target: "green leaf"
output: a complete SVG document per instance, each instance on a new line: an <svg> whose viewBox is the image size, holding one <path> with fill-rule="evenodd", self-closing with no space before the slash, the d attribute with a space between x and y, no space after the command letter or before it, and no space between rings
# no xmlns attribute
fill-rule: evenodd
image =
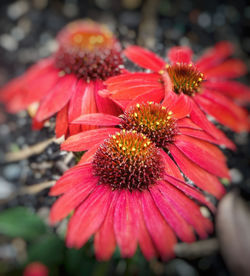
<svg viewBox="0 0 250 276"><path fill-rule="evenodd" d="M64 243L59 237L54 234L47 234L47 235L40 237L39 240L32 244L28 249L28 263L31 262L38 261L43 263L48 266L58 265L62 263L63 261L64 254L65 248Z"/></svg>
<svg viewBox="0 0 250 276"><path fill-rule="evenodd" d="M35 214L27 208L23 207L16 207L18 208L13 208L5 211L0 214L0 233L1 233L10 237L20 237L24 239L29 241L34 239L46 232L46 227L43 221Z"/></svg>

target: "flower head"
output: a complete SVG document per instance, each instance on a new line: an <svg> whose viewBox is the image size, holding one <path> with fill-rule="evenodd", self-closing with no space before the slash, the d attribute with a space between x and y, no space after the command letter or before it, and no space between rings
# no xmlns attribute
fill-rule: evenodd
<svg viewBox="0 0 250 276"><path fill-rule="evenodd" d="M127 168L130 168L130 164L139 160L143 160L143 163L138 162L138 171L134 171L139 178L142 164L146 165L150 176L158 166L160 172L160 167L155 160L148 159L143 157L149 148L151 153L157 157L156 148L161 149L162 155L169 159L169 152L178 166L183 173L199 187L219 198L223 195L225 190L218 179L218 177L230 179L226 164L226 160L223 154L215 145L217 140L204 131L190 120L187 116L189 115L191 107L184 96L173 98L170 102L163 105L150 101L145 103L145 97L132 101L127 107L124 113L118 117L102 114L95 114L83 115L72 122L78 124L99 125L104 127L99 129L83 132L69 137L62 145L62 150L75 151L88 151L83 156L80 162L86 162L94 159L100 166L104 168L108 167L107 162L114 174L111 179L116 179L115 183L119 181L119 177L115 178L116 172L115 167L119 169L118 163L124 161L128 162ZM103 159L94 157L97 149L109 135L113 135L114 139L108 142L109 147L102 147L99 151ZM131 140L121 141L122 136L118 134L121 129L126 130L130 133ZM145 138L145 143L137 141L132 143L134 133L141 133ZM126 154L121 160L114 154L120 152ZM154 179L150 179L144 174L143 179L149 179L148 181L154 182ZM124 172L119 170L120 175L128 175ZM138 152L138 160L133 157ZM152 162L150 170L147 162ZM96 169L102 173L102 168ZM126 153L132 158L131 160ZM107 145L105 141L103 145Z"/></svg>
<svg viewBox="0 0 250 276"><path fill-rule="evenodd" d="M43 264L39 262L34 262L29 264L28 264L25 269L23 273L23 276L47 276L49 275L49 271L47 267Z"/></svg>
<svg viewBox="0 0 250 276"><path fill-rule="evenodd" d="M52 208L50 217L52 224L65 217L74 209L74 213L69 222L66 240L68 246L80 248L93 234L96 255L99 260L106 260L111 257L117 244L123 257L132 257L136 250L138 243L144 256L148 259L159 256L166 261L174 256L173 250L178 238L186 242L191 242L195 240L195 232L203 239L212 231L212 222L203 216L200 211L199 204L195 203L192 199L214 210L213 206L198 189L185 183L181 174L172 159L142 134L132 131L121 130L107 136L96 148L93 152L93 159L86 162L82 162L68 171L62 176L51 190L51 195L58 195L63 194L55 203Z"/></svg>
<svg viewBox="0 0 250 276"><path fill-rule="evenodd" d="M177 95L184 95L193 105L192 111L190 115L192 120L215 137L219 139L221 138L218 132L214 134L214 129L204 116L204 112L212 116L220 123L236 131L248 130L247 112L242 108L235 104L232 100L249 102L250 98L249 88L230 79L242 76L246 71L246 67L239 59L225 59L233 53L233 48L231 44L227 42L219 42L215 47L208 51L196 62L192 62L192 52L190 48L186 47L174 47L169 50L168 55L169 64L154 53L137 46L130 46L123 52L126 56L137 64L152 71L152 73L128 73L121 76L113 77L106 81L108 92L111 98L126 106L129 101L140 95L151 93L157 94L160 101L168 98L170 93L174 93Z"/></svg>
<svg viewBox="0 0 250 276"><path fill-rule="evenodd" d="M50 57L39 62L33 66L22 76L12 81L3 88L1 92L1 100L5 102L7 109L11 112L17 112L23 109L27 109L32 103L37 103L38 108L34 113L33 124L34 128L41 128L44 121L57 113L56 128L56 132L57 136L74 134L84 129L89 129L89 126L68 126L70 122L82 114L86 114L100 112L117 115L121 113L121 109L113 102L109 98L104 98L99 95L99 91L105 88L103 81L109 77L120 74L123 61L122 62L120 45L112 33L105 26L86 20L73 22L68 25L57 36L58 50Z"/></svg>

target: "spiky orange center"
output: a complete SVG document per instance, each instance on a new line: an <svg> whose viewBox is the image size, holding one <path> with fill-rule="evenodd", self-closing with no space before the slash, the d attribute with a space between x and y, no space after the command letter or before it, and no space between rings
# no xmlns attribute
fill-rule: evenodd
<svg viewBox="0 0 250 276"><path fill-rule="evenodd" d="M201 83L202 83L204 79L204 75L197 69L195 65L191 64L181 63L174 63L176 64L169 65L167 64L165 69L169 75L173 84L174 92L178 94L183 93L187 95L192 96L199 92L200 92ZM164 70L161 70L160 73L164 73Z"/></svg>
<svg viewBox="0 0 250 276"><path fill-rule="evenodd" d="M159 147L166 147L169 143L173 142L174 137L177 132L176 121L173 117L173 113L165 107L159 104L152 102L149 102L141 104L137 104L134 106L130 107L128 111L121 115L122 121L122 128L129 130L134 130L145 135L153 142Z"/></svg>
<svg viewBox="0 0 250 276"><path fill-rule="evenodd" d="M163 172L163 167L159 150L146 136L135 131L127 131L123 130L110 137L101 145L99 147L95 155L93 162L93 167L94 175L99 177L99 184L108 184L114 189L143 190L154 184L161 176Z"/></svg>
<svg viewBox="0 0 250 276"><path fill-rule="evenodd" d="M65 28L58 37L59 44L59 48L55 56L57 68L61 69L64 73L69 74L74 73L78 78L82 78L88 81L98 79L104 80L112 76L119 74L123 63L121 56L121 51L119 43L115 39L112 33L105 27L101 25L87 22L79 23L76 23Z"/></svg>

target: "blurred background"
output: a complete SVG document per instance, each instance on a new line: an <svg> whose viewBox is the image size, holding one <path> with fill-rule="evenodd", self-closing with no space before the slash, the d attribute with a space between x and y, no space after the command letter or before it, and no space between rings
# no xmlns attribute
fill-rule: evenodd
<svg viewBox="0 0 250 276"><path fill-rule="evenodd" d="M48 268L51 275L182 275L188 276L203 275L231 275L222 258L214 234L208 243L194 254L190 253L164 264L157 259L147 263L139 251L133 259L123 261L117 251L110 262L99 263L95 259L91 241L81 250L66 249L63 240L66 224L65 220L52 230L47 224L49 209L55 199L48 197L48 189L56 179L75 162L72 154L59 151L59 145L50 139L54 136L54 124L53 119L41 132L31 131L31 120L25 111L15 115L7 114L1 105L0 115L0 275L22 275L23 267L34 261L43 262ZM120 40L124 48L129 44L138 44L151 49L164 57L167 48L177 45L186 45L192 47L197 58L205 48L210 47L220 40L228 40L234 43L236 49L235 56L244 60L249 68L250 64L250 4L245 0L229 1L149 0L44 0L1 0L0 5L0 87L14 77L18 76L38 60L49 55L56 49L55 36L62 27L69 22L76 19L89 18L107 24ZM237 187L247 201L250 197L249 146L247 133L236 134L226 131L227 135L238 145L238 152L225 151L232 178L232 185L229 190ZM18 160L5 161L6 153L27 149L35 145L35 153ZM248 85L249 74L240 80Z"/></svg>

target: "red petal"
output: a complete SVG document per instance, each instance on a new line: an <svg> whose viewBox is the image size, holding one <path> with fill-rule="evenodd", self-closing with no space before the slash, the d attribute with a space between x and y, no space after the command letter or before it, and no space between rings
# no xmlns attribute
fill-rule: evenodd
<svg viewBox="0 0 250 276"><path fill-rule="evenodd" d="M38 111L36 115L36 119L39 121L45 120L57 112L65 106L74 92L76 83L76 77L73 75L67 75L63 77L57 82L57 85L46 96L42 101L39 107Z"/></svg>
<svg viewBox="0 0 250 276"><path fill-rule="evenodd" d="M55 223L66 217L69 213L77 207L79 206L79 204L83 202L93 190L96 186L98 182L97 178L92 177L92 180L87 182L78 181L78 183L70 188L71 189L67 192L57 200L54 204L51 209L50 215L50 219L51 223Z"/></svg>
<svg viewBox="0 0 250 276"><path fill-rule="evenodd" d="M174 162L169 156L167 153L166 153L161 149L160 148L161 154L162 158L163 156L163 161L165 165L165 170L166 174L174 177L182 181L184 180L182 175L181 174L181 173L177 166Z"/></svg>
<svg viewBox="0 0 250 276"><path fill-rule="evenodd" d="M192 50L188 47L178 46L171 48L168 53L168 59L169 59L171 63L178 63L176 62L183 63L190 63L193 54Z"/></svg>
<svg viewBox="0 0 250 276"><path fill-rule="evenodd" d="M203 130L200 127L195 124L188 118L183 118L177 121L178 127L183 128L181 127L185 128L188 128L198 130Z"/></svg>
<svg viewBox="0 0 250 276"><path fill-rule="evenodd" d="M116 128L99 128L101 129L97 129L85 131L69 137L65 142L61 144L61 148L62 150L73 151L83 151L87 150L96 144L100 143L105 139L109 137L109 135L116 133L116 132L120 130Z"/></svg>
<svg viewBox="0 0 250 276"><path fill-rule="evenodd" d="M221 151L215 146L207 142L192 138L185 135L176 136L175 141L175 146L180 150L191 160L195 163L202 168L215 175L221 177L230 178L229 175L228 169L226 166L226 161L225 157ZM172 145L168 148L171 152Z"/></svg>
<svg viewBox="0 0 250 276"><path fill-rule="evenodd" d="M97 144L95 145L88 150L88 151L83 154L79 162L77 163L79 164L83 164L88 162L92 162L94 156L97 150L100 145L101 144Z"/></svg>
<svg viewBox="0 0 250 276"><path fill-rule="evenodd" d="M207 200L203 194L199 191L195 187L191 186L185 182L181 181L180 180L168 175L164 175L163 177L166 182L170 185L170 184L177 188L185 194L190 197L196 200L201 204L205 205L206 206L212 211L214 212L215 211L215 207Z"/></svg>
<svg viewBox="0 0 250 276"><path fill-rule="evenodd" d="M99 261L104 261L109 260L114 252L116 245L115 235L114 230L114 215L115 207L117 199L117 193L112 193L110 201L110 205L103 223L98 231L95 235L94 243L95 251L96 256Z"/></svg>
<svg viewBox="0 0 250 276"><path fill-rule="evenodd" d="M241 60L235 59L231 59L229 60L228 60L206 71L204 71L205 76L207 79L212 78L218 79L221 78L236 78L246 74L247 71L246 66Z"/></svg>
<svg viewBox="0 0 250 276"><path fill-rule="evenodd" d="M167 198L171 204L186 221L191 225L192 225L201 238L205 238L208 236L207 234L212 232L213 226L210 220L206 218L202 215L200 211L200 207L193 201L173 186L165 182L161 182L158 186L161 192L165 198Z"/></svg>
<svg viewBox="0 0 250 276"><path fill-rule="evenodd" d="M175 234L165 221L155 204L149 192L146 190L139 194L138 200L138 204L141 201L143 213L146 225L152 239L160 255L163 260L168 260L174 257L174 246L177 242Z"/></svg>
<svg viewBox="0 0 250 276"><path fill-rule="evenodd" d="M226 41L222 41L218 43L217 43L214 48L209 49L197 62L196 65L199 69L201 71L203 71L215 66L232 54L234 50L233 46L230 42Z"/></svg>
<svg viewBox="0 0 250 276"><path fill-rule="evenodd" d="M219 130L210 122L208 120L205 115L197 105L194 101L193 103L193 107L190 117L193 122L199 126L204 130L210 135L214 137L219 141L217 142L221 145L224 145L229 148L234 150L235 149L235 145L227 138L223 132Z"/></svg>
<svg viewBox="0 0 250 276"><path fill-rule="evenodd" d="M68 104L58 112L56 118L56 127L55 131L57 139L63 135L66 137L68 129Z"/></svg>
<svg viewBox="0 0 250 276"><path fill-rule="evenodd" d="M248 129L247 111L233 103L231 100L220 94L213 91L206 90L202 96L196 96L196 100L201 107L209 114L213 116L217 121L236 131L243 131Z"/></svg>
<svg viewBox="0 0 250 276"><path fill-rule="evenodd" d="M106 215L108 209L110 205L111 197L112 192L108 186L103 185L99 185L89 196L77 209L72 217L69 222L67 234L66 243L68 247L74 247L78 248L82 247L89 238L93 234L98 230L104 219Z"/></svg>
<svg viewBox="0 0 250 276"><path fill-rule="evenodd" d="M79 165L72 168L65 172L64 174L56 183L51 189L49 194L52 196L56 196L66 192L79 182L83 183L87 182L93 177L92 170L92 166L90 163L86 163L88 164Z"/></svg>
<svg viewBox="0 0 250 276"><path fill-rule="evenodd" d="M162 215L173 230L182 241L187 242L191 242L195 241L195 236L191 226L187 224L187 223L180 215L172 205L170 201L169 203L168 197L164 197L162 193L159 191L158 186L153 186L150 190L150 192L153 198L156 205L160 211Z"/></svg>
<svg viewBox="0 0 250 276"><path fill-rule="evenodd" d="M178 129L181 136L183 134L189 136L202 140L212 143L217 144L219 143L219 141L210 135L205 132L206 131L200 130L189 128L182 128L182 127Z"/></svg>
<svg viewBox="0 0 250 276"><path fill-rule="evenodd" d="M32 130L39 130L43 128L45 121L39 122L41 121L38 121L33 118L32 123Z"/></svg>
<svg viewBox="0 0 250 276"><path fill-rule="evenodd" d="M148 231L146 227L145 222L143 216L143 212L140 204L137 203L138 199L139 196L140 198L140 192L133 192L132 194L131 192L131 197L134 197L136 204L137 202L135 212L136 210L136 215L138 231L138 241L142 252L146 259L149 260L157 255L157 253L155 247Z"/></svg>
<svg viewBox="0 0 250 276"><path fill-rule="evenodd" d="M132 257L136 251L137 245L137 218L135 215L135 206L136 202L133 197L130 196L130 192L125 190L119 191L119 197L116 204L114 216L114 229L117 242L121 252L122 257Z"/></svg>
<svg viewBox="0 0 250 276"><path fill-rule="evenodd" d="M210 90L214 90L222 93L226 96L227 96L239 101L242 104L246 104L246 102L250 102L250 88L247 86L241 83L234 81L225 81L219 80L214 82L208 81L204 82L203 86L204 86Z"/></svg>
<svg viewBox="0 0 250 276"><path fill-rule="evenodd" d="M200 188L205 191L212 194L213 195L218 198L221 198L225 192L225 190L223 186L218 179L201 168L191 161L184 155L174 146L172 146L171 149L171 153L173 156L178 165L184 174L190 179Z"/></svg>
<svg viewBox="0 0 250 276"><path fill-rule="evenodd" d="M99 80L95 81L95 97L97 109L97 111L101 113L105 113L114 115L118 115L122 113L122 109L113 101L109 98L108 97L104 97L99 92L103 90L105 87L103 83L103 81L97 81Z"/></svg>
<svg viewBox="0 0 250 276"><path fill-rule="evenodd" d="M112 115L101 113L93 113L91 114L84 114L79 117L72 122L74 124L85 124L90 125L107 126L113 126L118 125L121 123L121 119L118 117Z"/></svg>
<svg viewBox="0 0 250 276"><path fill-rule="evenodd" d="M165 65L165 64L164 60L152 52L141 47L137 46L130 46L125 49L123 53L126 54L124 55L138 65L144 68L152 70L157 72L162 69Z"/></svg>

